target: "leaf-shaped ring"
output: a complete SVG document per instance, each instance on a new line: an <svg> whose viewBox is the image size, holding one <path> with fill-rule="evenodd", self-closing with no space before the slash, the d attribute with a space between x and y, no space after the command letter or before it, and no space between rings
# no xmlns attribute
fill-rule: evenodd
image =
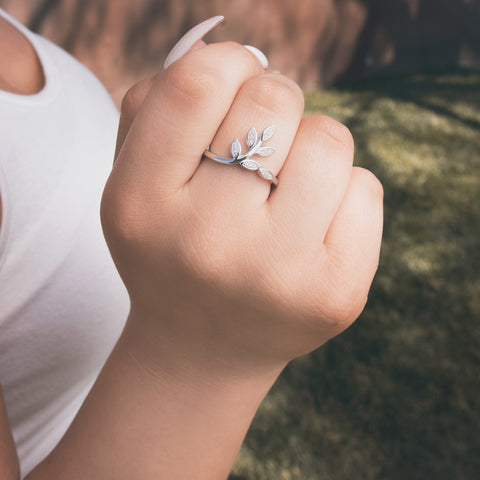
<svg viewBox="0 0 480 480"><path fill-rule="evenodd" d="M275 125L271 125L263 130L259 138L256 130L253 126L248 132L246 138L246 144L249 150L244 154L242 154L242 147L239 140L235 139L231 145L231 153L232 157L222 157L215 154L208 148L204 151L203 155L208 158L220 163L227 164L234 164L239 165L244 168L251 171L256 171L259 176L269 182L274 186L278 185L278 179L271 171L264 167L256 160L250 158L255 155L264 156L268 156L274 153L275 149L270 146L262 146L263 143L271 138L275 132Z"/></svg>

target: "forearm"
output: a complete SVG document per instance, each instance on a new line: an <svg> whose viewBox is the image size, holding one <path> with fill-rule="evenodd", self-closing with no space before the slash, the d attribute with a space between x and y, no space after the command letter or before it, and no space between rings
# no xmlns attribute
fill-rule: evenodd
<svg viewBox="0 0 480 480"><path fill-rule="evenodd" d="M163 368L157 362L147 366L137 355L142 346L127 327L92 390L67 433L52 454L28 476L28 480L83 479L98 480L201 479L210 480L226 478L257 408L277 376L229 379L222 383L218 377L211 377L197 365L186 364L180 351L175 358L166 358Z"/></svg>

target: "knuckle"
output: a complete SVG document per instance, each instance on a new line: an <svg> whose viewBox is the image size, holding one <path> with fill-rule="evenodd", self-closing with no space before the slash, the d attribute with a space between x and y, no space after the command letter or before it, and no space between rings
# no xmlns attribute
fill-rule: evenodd
<svg viewBox="0 0 480 480"><path fill-rule="evenodd" d="M203 68L195 68L191 63L183 62L178 63L176 62L166 76L166 85L171 96L175 97L175 100L188 104L189 102L202 100L207 97L217 90L220 85L219 78L215 74L211 67L206 66Z"/></svg>
<svg viewBox="0 0 480 480"><path fill-rule="evenodd" d="M360 266L352 267L351 265L345 268L345 264L336 274L332 272L334 277L331 282L328 296L324 306L326 313L338 327L343 330L349 327L360 315L367 304L372 277Z"/></svg>
<svg viewBox="0 0 480 480"><path fill-rule="evenodd" d="M305 125L306 125L310 128L314 129L318 132L329 137L334 143L350 150L354 150L354 141L350 130L345 125L330 117L323 115L313 115L304 118Z"/></svg>
<svg viewBox="0 0 480 480"><path fill-rule="evenodd" d="M304 102L304 97L301 88L292 80L277 74L265 74L254 77L245 84L246 93L254 103L267 110L278 114L279 111L283 111L291 106L303 108Z"/></svg>
<svg viewBox="0 0 480 480"><path fill-rule="evenodd" d="M123 116L134 116L140 107L149 91L151 86L151 80L149 79L138 82L128 89L122 100L121 105L121 112Z"/></svg>
<svg viewBox="0 0 480 480"><path fill-rule="evenodd" d="M135 195L127 194L119 189L115 179L110 178L107 183L102 196L100 208L100 214L101 222L105 237L107 242L112 241L116 243L131 243L136 241L145 235L145 226L149 223L144 221L143 214L145 210L140 203L139 199Z"/></svg>
<svg viewBox="0 0 480 480"><path fill-rule="evenodd" d="M169 93L179 102L185 103L203 101L222 91L228 91L228 86L234 85L234 80L245 76L248 72L252 74L259 73L260 64L246 48L234 41L228 41L208 45L201 49L194 51L191 55L174 62L161 76L162 87L169 89Z"/></svg>
<svg viewBox="0 0 480 480"><path fill-rule="evenodd" d="M324 301L323 308L329 324L332 328L339 332L345 329L355 321L363 310L367 300L366 296L361 292L352 291L344 285L343 289L332 289L326 300Z"/></svg>
<svg viewBox="0 0 480 480"><path fill-rule="evenodd" d="M361 167L353 167L352 171L352 175L355 181L358 181L370 194L374 199L378 199L383 200L384 192L382 184L379 180L371 171Z"/></svg>
<svg viewBox="0 0 480 480"><path fill-rule="evenodd" d="M364 282L359 282L357 276L353 275L345 270L343 254L339 253L332 258L331 252L321 264L321 268L313 267L313 274L310 281L310 297L315 299L312 318L320 319L320 324L335 335L344 330L355 321L362 311L366 303L368 292L365 288Z"/></svg>

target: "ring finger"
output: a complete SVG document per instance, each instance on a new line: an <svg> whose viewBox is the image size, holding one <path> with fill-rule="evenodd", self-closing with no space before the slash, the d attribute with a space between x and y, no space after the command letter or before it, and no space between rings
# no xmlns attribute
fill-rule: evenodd
<svg viewBox="0 0 480 480"><path fill-rule="evenodd" d="M277 176L287 156L294 139L303 114L304 102L303 93L296 83L282 75L266 73L249 79L240 89L232 105L220 126L210 146L210 151L219 157L232 158L231 148L232 142L236 139L240 142L241 156L252 151L255 139L260 141L262 132L268 127L275 126L274 133L265 143L265 147L273 147L275 151L266 150L267 156L255 155L248 159L254 160ZM216 205L230 201L244 208L247 203L256 206L266 201L270 193L270 183L255 172L242 167L238 164L220 163L205 157L187 186L194 197L201 196L203 205ZM247 133L253 126L257 133L247 141ZM214 184L214 188L205 189L205 185Z"/></svg>

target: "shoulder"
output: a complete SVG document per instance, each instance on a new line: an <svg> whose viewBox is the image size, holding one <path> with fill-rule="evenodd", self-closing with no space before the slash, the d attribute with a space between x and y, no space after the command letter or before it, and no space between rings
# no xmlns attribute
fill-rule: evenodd
<svg viewBox="0 0 480 480"><path fill-rule="evenodd" d="M8 21L0 16L0 89L14 93L26 95L33 94L39 91L43 87L44 79L42 68L36 52L27 38L14 26Z"/></svg>

